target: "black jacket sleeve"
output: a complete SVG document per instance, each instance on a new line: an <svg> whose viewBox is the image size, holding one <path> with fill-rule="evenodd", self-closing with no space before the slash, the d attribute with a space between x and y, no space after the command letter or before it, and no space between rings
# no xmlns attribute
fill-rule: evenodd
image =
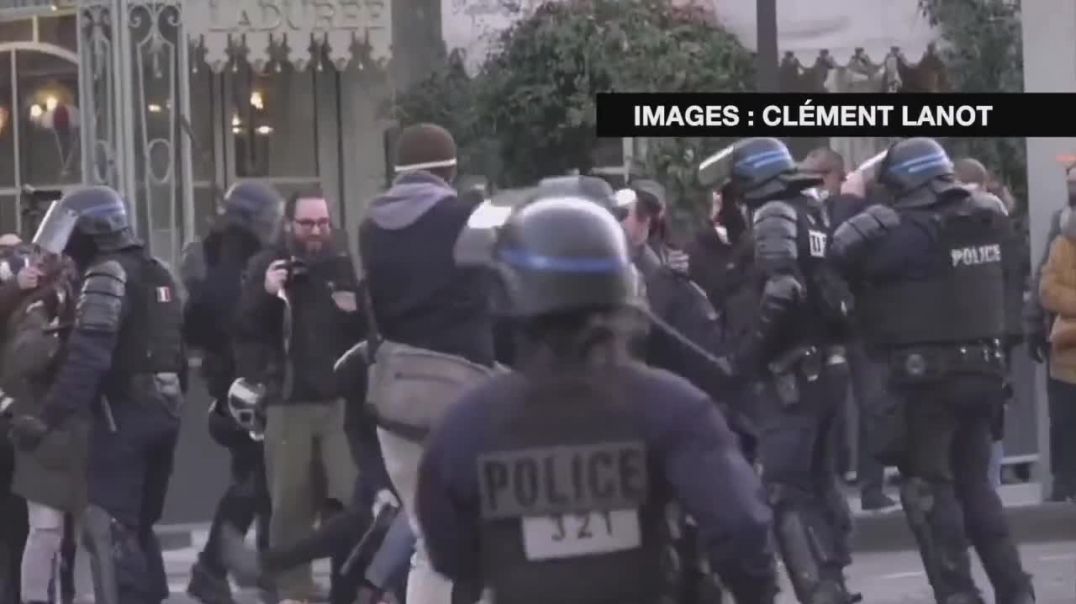
<svg viewBox="0 0 1076 604"><path fill-rule="evenodd" d="M261 381L264 377L272 358L283 346L283 314L285 305L282 300L267 293L264 287L264 276L269 264L284 256L274 251L266 251L251 258L243 277L242 289L235 319L235 330L233 344L236 361L236 376Z"/></svg>

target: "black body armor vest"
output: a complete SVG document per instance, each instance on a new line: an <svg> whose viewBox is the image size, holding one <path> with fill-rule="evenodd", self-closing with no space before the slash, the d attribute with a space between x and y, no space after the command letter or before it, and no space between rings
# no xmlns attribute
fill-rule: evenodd
<svg viewBox="0 0 1076 604"><path fill-rule="evenodd" d="M906 274L899 279L867 285L859 301L866 341L873 346L884 348L915 345L958 344L998 339L1004 335L1006 319L1004 264L1006 218L993 212L959 210L954 212L932 216L938 235L931 249L922 251L928 256L925 272L920 275Z"/></svg>
<svg viewBox="0 0 1076 604"><path fill-rule="evenodd" d="M652 604L659 601L662 591L661 550L667 538L662 502L655 502L652 476L657 476L640 431L616 394L615 376L593 377L584 382L533 386L521 379L511 385L492 433L498 437L479 458L478 476L482 501L480 530L483 576L496 604L591 604L597 602L615 602L619 604Z"/></svg>
<svg viewBox="0 0 1076 604"><path fill-rule="evenodd" d="M829 230L821 207L813 203L805 196L800 195L787 202L796 211L796 249L795 268L806 290L806 301L790 311L782 321L781 337L772 351L772 355L779 355L799 345L827 346L842 343L848 336L850 320L846 313L850 310L852 303L851 294L843 280L827 262L826 257L829 244ZM770 275L762 267L753 266L756 291L761 291Z"/></svg>

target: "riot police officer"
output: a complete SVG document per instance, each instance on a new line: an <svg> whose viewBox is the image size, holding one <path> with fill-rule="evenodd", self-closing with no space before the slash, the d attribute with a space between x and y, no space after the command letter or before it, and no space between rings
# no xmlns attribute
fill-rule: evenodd
<svg viewBox="0 0 1076 604"><path fill-rule="evenodd" d="M633 273L623 231L610 214L590 199L558 196L536 198L511 214L486 253L501 285L498 309L512 317L521 342L516 372L495 377L457 401L430 438L419 476L416 504L418 520L434 567L460 585L491 589L493 601L522 603L610 601L657 602L661 596L665 503L676 498L695 519L710 562L741 604L774 601L774 567L768 543L771 515L763 500L760 482L737 448L734 436L707 396L684 380L630 361L628 307L633 298ZM457 249L457 261L482 255Z"/></svg>
<svg viewBox="0 0 1076 604"><path fill-rule="evenodd" d="M242 273L249 259L272 241L279 229L284 200L273 188L258 182L238 182L225 193L219 219L205 239L194 243L185 253L181 269L188 295L184 310L184 334L187 344L203 353L202 370L212 402L208 417L210 433L214 441L227 449L231 458L231 483L218 504L206 544L192 568L187 593L206 604L231 604L232 598L227 573L219 552L222 526L227 523L244 535L257 517L259 549L268 548L268 520L270 505L265 476L263 447L258 434L237 422L228 406L228 395L236 378L233 325L239 298ZM243 354L253 354L257 351L243 350Z"/></svg>
<svg viewBox="0 0 1076 604"><path fill-rule="evenodd" d="M953 180L953 164L936 140L915 137L892 145L878 169L878 190L885 199L868 207L836 229L829 255L863 284L856 297L868 350L888 361L890 393L902 404L897 418L905 423L895 460L904 477L900 498L937 600L940 604L981 604L983 600L973 582L967 550L969 540L978 552L1000 604L1027 604L1034 601L1030 579L1023 571L1019 555L1010 536L1000 501L987 477L991 443L991 421L1004 399L1005 364L1001 339L1005 335L1004 261L1007 220L996 204L972 194Z"/></svg>
<svg viewBox="0 0 1076 604"><path fill-rule="evenodd" d="M705 160L699 167L700 182L719 190L725 203L735 203L749 216L755 253L747 286L757 302L751 324L732 355L733 364L743 380L753 385L752 402L757 411L763 477L775 515L775 535L797 597L801 603L843 603L856 600L846 589L842 569L851 562L848 546L850 514L843 496L838 492L833 465L833 430L847 391L848 374L844 348L850 301L846 285L826 263L827 233L819 205L803 191L820 183L817 178L800 173L786 146L774 138L753 138L740 141Z"/></svg>
<svg viewBox="0 0 1076 604"><path fill-rule="evenodd" d="M117 192L104 186L77 187L51 206L33 241L51 253L65 253L74 259L82 274L82 286L73 325L38 422L19 425L24 442L39 439L72 414L93 414L88 464L88 506L83 515L84 543L90 555L96 602L161 602L170 595L161 553L153 528L163 509L178 431L186 366L181 331L182 311L172 276L165 266L150 255L132 233L124 201Z"/></svg>

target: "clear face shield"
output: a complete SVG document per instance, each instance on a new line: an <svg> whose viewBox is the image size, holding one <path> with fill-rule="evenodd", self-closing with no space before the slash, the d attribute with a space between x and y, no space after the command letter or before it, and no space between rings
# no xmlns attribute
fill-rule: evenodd
<svg viewBox="0 0 1076 604"><path fill-rule="evenodd" d="M699 184L706 188L717 190L721 189L731 179L733 166L732 161L732 156L735 149L734 145L730 145L711 155L700 163L697 171Z"/></svg>
<svg viewBox="0 0 1076 604"><path fill-rule="evenodd" d="M40 224L32 242L42 250L52 254L59 255L63 253L78 222L79 215L69 208L62 205L60 201L53 201Z"/></svg>
<svg viewBox="0 0 1076 604"><path fill-rule="evenodd" d="M878 172L882 162L888 153L888 148L876 154L864 162L853 171L853 174L858 173L865 182L873 181L877 180Z"/></svg>
<svg viewBox="0 0 1076 604"><path fill-rule="evenodd" d="M455 261L459 266L484 267L493 268L495 247L499 230L505 224L515 208L525 203L533 197L535 189L514 189L500 192L485 201L474 210L458 236L453 252Z"/></svg>

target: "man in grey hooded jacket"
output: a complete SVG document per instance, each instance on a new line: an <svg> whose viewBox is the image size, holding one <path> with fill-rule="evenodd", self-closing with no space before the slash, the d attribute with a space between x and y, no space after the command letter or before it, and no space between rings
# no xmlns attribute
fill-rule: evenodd
<svg viewBox="0 0 1076 604"><path fill-rule="evenodd" d="M395 162L396 180L388 191L373 201L359 231L359 245L369 297L370 324L378 330L373 340L418 349L477 368L494 367L492 316L488 307L491 293L488 277L481 269L458 267L452 254L457 239L481 199L461 200L451 184L456 175L456 146L451 134L437 125L421 124L405 128L398 141ZM413 604L449 604L454 586L431 569L413 513L413 498L418 466L422 453L422 436L409 433L413 426L394 424L380 412L378 433L387 471L419 538L408 582L407 600ZM375 392L375 380L371 378L371 399L394 397ZM431 406L441 401L428 401Z"/></svg>

